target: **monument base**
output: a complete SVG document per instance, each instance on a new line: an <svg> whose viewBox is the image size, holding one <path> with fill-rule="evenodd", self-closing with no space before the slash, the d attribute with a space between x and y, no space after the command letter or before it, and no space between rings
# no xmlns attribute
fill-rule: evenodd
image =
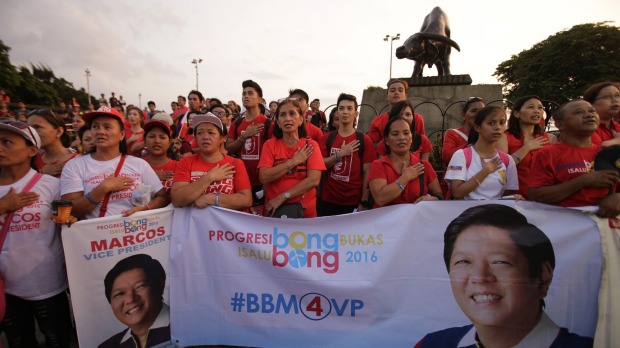
<svg viewBox="0 0 620 348"><path fill-rule="evenodd" d="M457 75L435 76L425 76L409 78L402 78L409 83L410 87L434 86L451 85L472 85L472 80L469 74L462 75Z"/></svg>

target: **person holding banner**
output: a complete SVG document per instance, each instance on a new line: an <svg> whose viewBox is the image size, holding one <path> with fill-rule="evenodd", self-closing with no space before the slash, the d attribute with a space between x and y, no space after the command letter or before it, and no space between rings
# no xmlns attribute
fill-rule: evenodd
<svg viewBox="0 0 620 348"><path fill-rule="evenodd" d="M429 162L420 159L419 155L410 152L416 127L403 116L397 116L388 120L384 132L384 139L387 155L373 162L370 166L370 171L368 180L370 189L375 202L375 207L406 203L417 203L424 200L439 200L443 199L437 175Z"/></svg>
<svg viewBox="0 0 620 348"><path fill-rule="evenodd" d="M159 120L149 120L144 126L144 131L145 145L148 152L144 158L151 166L161 181L164 188L169 195L172 187L174 172L178 162L168 157L168 152L171 142L172 132L169 125Z"/></svg>
<svg viewBox="0 0 620 348"><path fill-rule="evenodd" d="M242 161L223 154L221 150L222 146L226 141L226 131L220 119L209 112L205 115L194 115L191 120L200 152L191 156L183 158L178 164L175 171L172 188L172 202L175 207L184 207L190 205L200 208L211 206L219 206L236 210L242 210L250 207L252 203L251 185L244 165Z"/></svg>
<svg viewBox="0 0 620 348"><path fill-rule="evenodd" d="M173 347L170 332L170 307L163 302L163 296L166 278L165 270L159 261L146 254L137 254L119 261L107 274L104 280L104 289L106 298L112 309L113 314L122 324L127 325L128 329L114 335L98 346L100 348L109 348L138 347L142 348L157 347Z"/></svg>
<svg viewBox="0 0 620 348"><path fill-rule="evenodd" d="M51 203L59 197L59 180L49 175L42 175L35 170L33 163L42 141L35 129L20 121L0 122L0 197L0 213L2 222L0 265L0 311L6 299L6 315L0 312L0 322L4 318L2 327L6 333L10 348L38 347L35 335L35 318L48 347L69 347L71 331L70 307L66 291L68 286L62 242L55 224L52 220Z"/></svg>
<svg viewBox="0 0 620 348"><path fill-rule="evenodd" d="M473 324L447 329L428 334L416 344L415 348L438 347L533 347L592 347L593 339L574 334L556 324L544 313L545 299L552 280L555 263L555 254L550 240L540 229L528 222L525 216L510 207L497 204L486 204L467 209L449 224L444 234L444 261L449 274L453 294L459 306Z"/></svg>
<svg viewBox="0 0 620 348"><path fill-rule="evenodd" d="M61 175L61 191L62 199L73 202L73 213L77 218L86 219L121 214L128 216L139 211L159 208L168 204L167 194L153 169L143 159L132 156L127 156L127 149L124 134L124 118L117 110L104 106L94 112L84 114L85 121L91 125L91 131L95 141L95 147L92 152L75 158L66 164ZM134 206L133 202L136 190L141 185L147 185L151 186L152 201L144 206Z"/></svg>
<svg viewBox="0 0 620 348"><path fill-rule="evenodd" d="M265 216L300 218L309 218L317 216L316 203L316 187L320 184L321 172L326 169L320 149L317 143L313 140L306 138L306 132L304 115L298 98L287 98L280 102L276 111L273 137L266 142L258 164L260 181L267 186L265 202Z"/></svg>

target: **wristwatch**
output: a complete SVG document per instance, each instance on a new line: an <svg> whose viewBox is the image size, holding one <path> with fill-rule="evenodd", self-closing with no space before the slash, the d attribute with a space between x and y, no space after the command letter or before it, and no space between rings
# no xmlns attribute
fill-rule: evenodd
<svg viewBox="0 0 620 348"><path fill-rule="evenodd" d="M287 199L287 200L291 198L291 196L289 192L285 192L284 194L284 198Z"/></svg>

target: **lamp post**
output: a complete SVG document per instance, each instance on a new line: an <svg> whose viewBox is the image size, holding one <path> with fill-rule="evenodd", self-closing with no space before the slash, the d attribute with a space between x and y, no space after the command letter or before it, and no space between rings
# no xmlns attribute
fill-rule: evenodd
<svg viewBox="0 0 620 348"><path fill-rule="evenodd" d="M198 72L198 64L202 62L202 59L201 58L195 59L194 59L190 62L195 65L196 75L196 90L199 90L199 86L198 77L199 73Z"/></svg>
<svg viewBox="0 0 620 348"><path fill-rule="evenodd" d="M91 104L92 104L91 96L90 92L89 83L89 79L91 75L91 73L89 69L87 68L85 71L87 81L87 85L88 103Z"/></svg>
<svg viewBox="0 0 620 348"><path fill-rule="evenodd" d="M142 110L141 103L141 93L139 93L139 109Z"/></svg>
<svg viewBox="0 0 620 348"><path fill-rule="evenodd" d="M390 70L389 77L391 80L392 76L392 65L393 41L398 40L400 39L400 35L399 33L395 36L390 36L389 34L385 36L383 40L386 41L390 41Z"/></svg>

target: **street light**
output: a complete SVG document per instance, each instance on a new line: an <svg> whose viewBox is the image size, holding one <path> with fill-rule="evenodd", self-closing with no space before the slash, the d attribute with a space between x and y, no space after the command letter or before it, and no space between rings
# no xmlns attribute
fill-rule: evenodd
<svg viewBox="0 0 620 348"><path fill-rule="evenodd" d="M199 90L198 75L198 64L202 62L203 60L200 58L196 59L194 59L190 62L195 65L196 73L196 90Z"/></svg>
<svg viewBox="0 0 620 348"><path fill-rule="evenodd" d="M139 109L142 110L141 103L141 93L139 93Z"/></svg>
<svg viewBox="0 0 620 348"><path fill-rule="evenodd" d="M87 91L89 104L92 104L91 96L90 92L89 83L89 78L91 75L91 73L89 69L87 68L85 71L86 76L87 80Z"/></svg>
<svg viewBox="0 0 620 348"><path fill-rule="evenodd" d="M393 41L398 40L400 39L400 35L399 33L395 36L390 36L389 34L385 36L383 40L386 41L390 41L390 72L389 76L391 80L392 76L392 65Z"/></svg>

